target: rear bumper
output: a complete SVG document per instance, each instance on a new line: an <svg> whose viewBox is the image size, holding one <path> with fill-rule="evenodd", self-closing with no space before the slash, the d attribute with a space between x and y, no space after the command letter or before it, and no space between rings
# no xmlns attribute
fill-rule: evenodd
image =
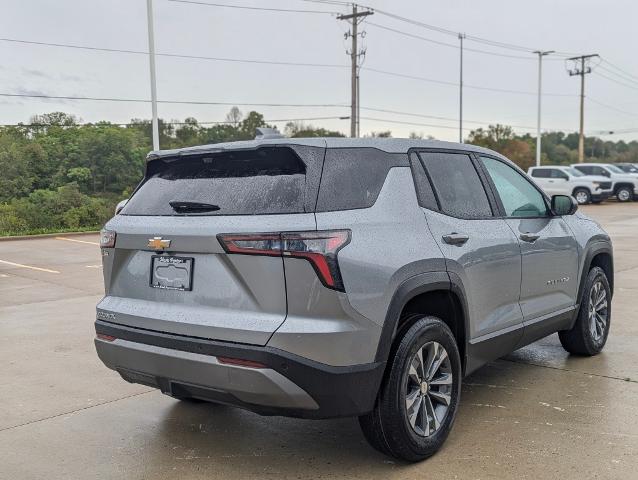
<svg viewBox="0 0 638 480"><path fill-rule="evenodd" d="M118 325L98 319L95 323L96 333L116 337L115 341L94 340L99 357L107 367L117 371L127 381L152 386L169 395L193 397L245 408L264 415L281 415L308 418L324 418L361 415L372 410L383 374L385 363L376 363L343 367L328 366L270 347L251 346L162 333ZM262 364L267 368L255 368L224 364L218 361L217 356L248 360Z"/></svg>

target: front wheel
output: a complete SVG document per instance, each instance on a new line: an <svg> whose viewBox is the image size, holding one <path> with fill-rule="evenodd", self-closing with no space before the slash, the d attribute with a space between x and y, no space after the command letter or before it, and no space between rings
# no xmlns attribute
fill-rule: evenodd
<svg viewBox="0 0 638 480"><path fill-rule="evenodd" d="M413 315L407 320L414 323L402 336L389 362L387 375L382 386L373 411L359 418L363 433L372 446L383 453L411 462L423 460L436 453L448 436L455 419L460 398L461 384L461 366L459 353L455 338L447 325L434 316Z"/></svg>
<svg viewBox="0 0 638 480"><path fill-rule="evenodd" d="M609 332L611 317L611 291L606 274L600 267L594 267L590 271L586 280L579 312L575 324L571 330L559 332L559 338L563 347L570 353L579 355L592 356L601 352L607 340Z"/></svg>
<svg viewBox="0 0 638 480"><path fill-rule="evenodd" d="M578 188L574 190L573 195L579 205L585 205L590 203L591 201L591 195L589 191L587 189L583 188Z"/></svg>
<svg viewBox="0 0 638 480"><path fill-rule="evenodd" d="M616 195L618 201L623 202L628 202L633 199L632 198L633 196L633 192L630 188L626 187L622 187L617 190Z"/></svg>

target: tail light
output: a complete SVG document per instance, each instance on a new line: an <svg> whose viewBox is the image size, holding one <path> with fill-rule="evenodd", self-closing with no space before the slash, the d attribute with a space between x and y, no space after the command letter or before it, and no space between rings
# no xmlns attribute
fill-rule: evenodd
<svg viewBox="0 0 638 480"><path fill-rule="evenodd" d="M241 254L290 257L303 258L310 262L322 283L326 287L344 292L344 287L338 264L337 254L350 240L350 230L332 230L329 231L289 232L258 234L218 234L218 239L226 252L230 254Z"/></svg>

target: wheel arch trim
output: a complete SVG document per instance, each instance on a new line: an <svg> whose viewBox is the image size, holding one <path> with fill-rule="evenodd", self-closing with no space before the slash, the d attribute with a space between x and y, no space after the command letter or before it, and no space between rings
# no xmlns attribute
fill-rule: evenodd
<svg viewBox="0 0 638 480"><path fill-rule="evenodd" d="M374 362L386 362L388 358L396 333L401 313L409 301L422 294L430 292L445 290L457 296L460 302L462 311L460 313L463 317L464 341L465 345L459 345L459 349L462 349L467 356L467 335L469 324L469 320L466 295L461 279L455 274L444 271L434 271L420 274L408 278L398 286L390 302L385 318ZM466 358L462 358L462 369L465 369Z"/></svg>

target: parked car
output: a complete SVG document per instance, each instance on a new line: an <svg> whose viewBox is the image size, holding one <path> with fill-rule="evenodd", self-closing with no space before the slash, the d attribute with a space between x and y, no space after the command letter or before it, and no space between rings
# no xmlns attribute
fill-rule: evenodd
<svg viewBox="0 0 638 480"><path fill-rule="evenodd" d="M262 414L317 418L358 416L365 437L378 451L409 461L420 461L435 453L447 438L458 411L462 377L499 357L557 331L566 351L580 355L595 355L603 349L609 332L614 279L611 240L598 224L579 212L574 198L555 194L551 199L508 159L490 150L469 145L432 141L388 139L287 139L281 137L150 153L145 176L122 210L107 223L100 238L106 296L97 304L95 344L100 360L128 381L148 385L180 400L196 399L242 407Z"/></svg>
<svg viewBox="0 0 638 480"><path fill-rule="evenodd" d="M635 174L633 175L638 175L638 165L631 163L615 163L614 165L621 169L622 170L626 173Z"/></svg>
<svg viewBox="0 0 638 480"><path fill-rule="evenodd" d="M625 172L615 165L602 163L583 163L581 164L573 164L572 167L587 175L605 176L611 180L613 184L612 190L618 201L623 202L627 202L633 200L638 194L638 176Z"/></svg>
<svg viewBox="0 0 638 480"><path fill-rule="evenodd" d="M599 203L612 196L613 192L612 187L612 183L609 178L602 176L594 176L586 175L576 169L566 166L546 166L544 167L532 167L528 169L528 173L534 180L549 196L558 195L570 195L574 197L579 204Z"/></svg>

